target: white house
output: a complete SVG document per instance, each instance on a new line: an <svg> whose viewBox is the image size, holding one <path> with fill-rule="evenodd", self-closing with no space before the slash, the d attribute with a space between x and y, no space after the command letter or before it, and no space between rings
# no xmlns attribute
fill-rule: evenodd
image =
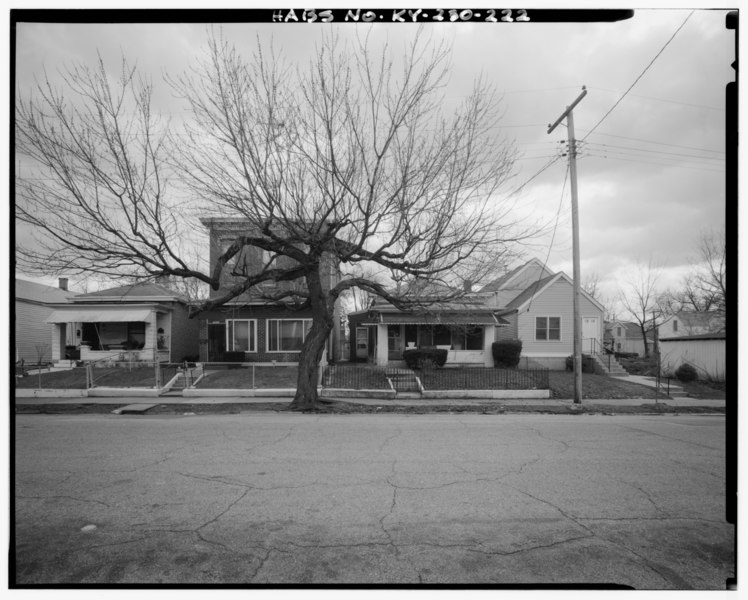
<svg viewBox="0 0 748 600"><path fill-rule="evenodd" d="M15 337L16 361L22 360L27 363L48 362L52 360L52 326L44 321L53 311L52 304L66 302L75 294L67 290L67 279L61 278L58 288L15 278ZM70 322L66 323L66 337L60 341L63 347L76 345L79 341L77 335L79 331L75 323Z"/></svg>
<svg viewBox="0 0 748 600"><path fill-rule="evenodd" d="M350 330L352 335L351 360L366 360L381 366L400 360L404 349L411 347L434 346L449 350L447 364L494 365L491 350L493 341L519 339L523 344L522 355L523 365L543 366L560 370L565 368L565 358L573 353L573 281L563 272L553 273L537 259L533 259L478 290L470 293L460 302L435 304L426 311L401 311L389 304L375 303L367 310L349 315ZM603 326L603 306L583 291L580 309L582 321L583 353L597 354L602 352Z"/></svg>

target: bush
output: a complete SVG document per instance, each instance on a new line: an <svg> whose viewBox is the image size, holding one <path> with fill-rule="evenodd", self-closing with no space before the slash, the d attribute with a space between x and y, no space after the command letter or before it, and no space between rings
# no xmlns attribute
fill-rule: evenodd
<svg viewBox="0 0 748 600"><path fill-rule="evenodd" d="M594 359L590 355L582 354L581 360L582 364L582 373L594 373ZM573 355L570 355L565 358L566 368L567 371L573 371Z"/></svg>
<svg viewBox="0 0 748 600"><path fill-rule="evenodd" d="M446 349L431 348L421 348L417 349L408 349L403 352L403 358L409 369L420 369L435 366L441 367L446 363L448 352Z"/></svg>
<svg viewBox="0 0 748 600"><path fill-rule="evenodd" d="M522 347L522 341L518 339L513 340L505 340L492 343L492 353L494 361L497 367L502 368L514 368L519 364Z"/></svg>
<svg viewBox="0 0 748 600"><path fill-rule="evenodd" d="M675 376L679 381L687 383L695 380L698 378L698 374L695 368L691 365L687 363L683 363L675 372Z"/></svg>

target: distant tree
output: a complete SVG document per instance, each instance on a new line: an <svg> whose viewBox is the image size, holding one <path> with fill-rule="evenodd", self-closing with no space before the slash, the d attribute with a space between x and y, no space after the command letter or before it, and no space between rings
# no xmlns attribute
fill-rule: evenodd
<svg viewBox="0 0 748 600"><path fill-rule="evenodd" d="M658 301L660 297L657 287L658 281L662 271L662 267L654 264L651 257L647 264L637 262L633 269L620 283L618 293L618 300L625 310L638 325L641 331L644 342L645 357L651 356L647 337L647 324L655 325L655 318L653 313L658 309Z"/></svg>
<svg viewBox="0 0 748 600"><path fill-rule="evenodd" d="M374 51L368 37L346 46L330 31L306 66L290 66L261 44L248 60L219 36L211 36L205 59L191 71L168 81L188 107L185 129L176 142L169 144L166 128L151 110L151 85L123 60L120 79L112 83L100 58L97 69L79 67L67 72L62 93L45 80L33 96L21 97L16 107L16 149L32 165L31 176L17 177L17 218L35 230L35 241L18 247L18 258L28 269L138 277L175 276L207 283L218 294L200 304L199 311L218 307L265 282L302 282L266 297L312 308L313 324L301 350L294 409L311 409L317 405L317 374L325 343L333 325L333 307L343 292L356 288L405 308L426 300L398 294L382 282L365 277L347 277L328 289L322 281L325 255L343 265L371 264L407 280L441 283L446 291L429 301L460 296L465 278L479 284L501 256L534 231L518 227L512 203L498 194L512 171L514 148L497 135L501 106L493 91L479 79L458 107L450 104L443 94L450 48L429 42L421 32L400 58L388 49ZM250 230L237 237L209 269L202 269L185 251L198 214L244 219ZM267 258L222 290L220 274L246 246L259 247ZM169 186L167 174L179 182L179 193Z"/></svg>

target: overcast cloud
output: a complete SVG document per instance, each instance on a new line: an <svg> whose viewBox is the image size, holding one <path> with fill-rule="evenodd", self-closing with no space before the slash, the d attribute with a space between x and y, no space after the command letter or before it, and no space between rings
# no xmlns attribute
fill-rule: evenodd
<svg viewBox="0 0 748 600"><path fill-rule="evenodd" d="M661 284L675 286L696 254L699 236L705 229L724 229L725 187L725 85L734 78L734 32L725 29L725 10L696 10L668 46L610 115L590 132L636 80L690 14L691 10L638 10L632 19L615 23L478 23L427 25L435 37L445 37L453 45L453 68L447 96L456 100L467 92L474 77L482 72L503 95L505 114L500 133L516 143L521 156L507 194L526 183L565 146L566 128L560 125L550 136L546 132L548 123L555 121L586 85L589 93L574 111L577 138L583 140L578 163L582 273L597 273L605 295L612 295L621 276L635 261L652 259L668 268ZM23 93L46 68L49 73L77 61L93 65L98 51L114 71L122 54L155 79L157 107L166 114L180 110L161 79L161 72L180 73L203 51L207 36L205 24L62 24L20 23L17 28L16 85ZM561 159L537 176L517 196L540 219L553 223L562 200L554 242L549 252L550 234L528 249L528 257L547 258L550 268L572 273L571 234L568 181L564 189L566 159ZM256 36L269 39L291 59L303 60L311 53L323 30L338 26L343 36L353 36L363 28L348 24L225 24L224 37L249 50ZM372 34L397 46L415 34L414 25L377 24Z"/></svg>

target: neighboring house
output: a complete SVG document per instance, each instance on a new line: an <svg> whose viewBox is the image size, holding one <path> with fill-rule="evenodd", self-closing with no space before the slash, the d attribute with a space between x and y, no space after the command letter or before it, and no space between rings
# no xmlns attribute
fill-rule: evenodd
<svg viewBox="0 0 748 600"><path fill-rule="evenodd" d="M53 311L52 304L65 302L75 294L67 290L67 279L60 278L58 288L15 278L15 329L16 361L22 360L27 363L47 362L52 360L52 327L45 321ZM67 323L64 345L69 346L78 345L75 323Z"/></svg>
<svg viewBox="0 0 748 600"><path fill-rule="evenodd" d="M700 379L708 379L720 381L725 381L725 366L726 354L725 331L713 333L708 333L678 337L660 338L660 352L661 370L663 374L672 376L681 364L689 364L696 368Z"/></svg>
<svg viewBox="0 0 748 600"><path fill-rule="evenodd" d="M639 324L635 322L615 321L615 322L605 322L604 342L605 346L617 353L635 353L640 356L645 356L645 348L644 339ZM651 352L653 341L650 332L647 332L647 342Z"/></svg>
<svg viewBox="0 0 748 600"><path fill-rule="evenodd" d="M690 336L708 333L717 333L725 330L725 317L723 312L719 311L693 312L687 311L681 311L665 319L658 327L658 337L661 339L666 338Z"/></svg>
<svg viewBox="0 0 748 600"><path fill-rule="evenodd" d="M469 292L462 302L437 304L426 311L400 311L388 304L374 304L369 310L349 315L352 360L367 360L381 366L401 358L402 350L409 347L434 346L449 349L448 364L494 365L490 348L495 340L520 339L523 343L522 356L525 364L533 364L554 369L565 369L565 358L573 353L573 281L562 272L553 274L538 259L533 259L475 292ZM603 326L603 306L583 291L580 309L582 324L583 352L593 354L602 352Z"/></svg>
<svg viewBox="0 0 748 600"><path fill-rule="evenodd" d="M262 296L302 284L298 282L265 282L221 306L200 315L200 360L204 362L298 362L303 343L312 323L312 308L298 309L291 304L264 300ZM240 219L224 218L205 218L200 221L208 228L210 243L210 266L215 265L218 258L239 235L248 234L248 223ZM232 270L246 268L248 274L262 266L270 258L266 252L256 247L246 247L222 270L219 291L211 290L211 298L220 297L227 288L240 282L242 278L232 275ZM336 306L334 325L326 350L328 359L338 359L340 352L340 317ZM323 288L329 290L340 281L340 273L336 260L325 256L327 276L323 280ZM293 265L292 258L278 256L274 263L279 269Z"/></svg>
<svg viewBox="0 0 748 600"><path fill-rule="evenodd" d="M54 304L52 313L44 320L53 325L49 338L52 343L52 360L56 362L65 359L65 346L69 336L68 324L77 322L76 337L80 351L79 358L83 360L96 360L107 359L137 361L182 362L185 358L195 359L198 353L198 322L189 318L189 304L187 298L163 285L155 283L137 283L91 293L75 295L64 304Z"/></svg>

